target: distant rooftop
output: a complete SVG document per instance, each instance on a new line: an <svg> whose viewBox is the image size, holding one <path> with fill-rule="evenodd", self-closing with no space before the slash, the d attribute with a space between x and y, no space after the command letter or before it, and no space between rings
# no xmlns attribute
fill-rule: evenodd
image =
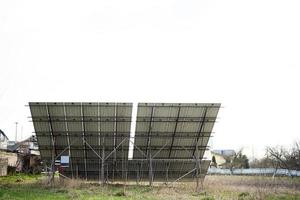
<svg viewBox="0 0 300 200"><path fill-rule="evenodd" d="M212 153L221 155L226 156L232 156L236 154L235 150L229 149L225 149L223 150L213 150Z"/></svg>
<svg viewBox="0 0 300 200"><path fill-rule="evenodd" d="M1 140L3 136L6 140L9 140L5 133L0 129L0 136Z"/></svg>

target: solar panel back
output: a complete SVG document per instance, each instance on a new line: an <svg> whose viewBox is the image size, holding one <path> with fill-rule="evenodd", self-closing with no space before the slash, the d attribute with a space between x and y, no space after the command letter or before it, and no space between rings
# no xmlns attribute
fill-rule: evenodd
<svg viewBox="0 0 300 200"><path fill-rule="evenodd" d="M47 103L33 102L29 104L31 110L32 118L41 154L42 159L49 162L51 161L53 151L55 156L62 155L70 155L70 168L66 169L66 174L69 170L82 176L89 176L89 172L95 169L100 169L99 155L102 156L102 149L104 148L105 157L112 155L107 160L116 160L127 159L128 153L129 143L127 139L130 134L130 130L132 107L132 103L86 103ZM120 144L120 150L116 151L112 153L113 149ZM69 151L63 151L70 146Z"/></svg>
<svg viewBox="0 0 300 200"><path fill-rule="evenodd" d="M195 168L196 146L200 150L198 155L201 161L216 119L220 104L187 104L155 103L139 103L136 121L135 140L135 145L133 153L133 160L128 159L130 131L132 116L132 103L104 103L90 102L84 103L76 102L30 102L29 105L42 159L50 165L53 156L59 158L63 155L70 156L70 166L62 169L62 173L68 176L90 179L100 179L103 153L105 160L103 164L106 180L123 179L137 179L137 174L140 180L147 179L149 174L149 158L152 158L153 171L155 181L165 180L167 174L168 180L173 180ZM209 163L204 160L201 165L202 175L206 171ZM195 176L194 172L189 174L184 178L191 178Z"/></svg>
<svg viewBox="0 0 300 200"><path fill-rule="evenodd" d="M202 158L212 131L214 123L216 119L220 104L187 104L155 103L139 103L138 107L136 127L135 138L135 145L144 152L142 153L135 148L134 153L134 159L142 158L150 154L155 156L160 159L191 159L195 154L197 144L200 151L200 157Z"/></svg>

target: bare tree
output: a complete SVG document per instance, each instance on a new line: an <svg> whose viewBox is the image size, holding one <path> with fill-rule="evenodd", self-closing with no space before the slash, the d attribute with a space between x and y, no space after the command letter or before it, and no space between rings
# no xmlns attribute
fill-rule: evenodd
<svg viewBox="0 0 300 200"><path fill-rule="evenodd" d="M280 146L281 147L277 146L278 147L267 147L266 150L266 154L268 159L270 159L273 164L273 166L275 169L273 176L273 178L274 178L278 169L279 168L288 169L290 176L291 174L285 158L287 153L287 151L284 147Z"/></svg>
<svg viewBox="0 0 300 200"><path fill-rule="evenodd" d="M289 164L290 164L292 169L299 170L300 170L300 141L295 141L293 147L292 147L289 159Z"/></svg>
<svg viewBox="0 0 300 200"><path fill-rule="evenodd" d="M275 169L273 176L274 177L276 173L278 168L287 169L290 176L293 177L293 175L290 170L300 170L300 141L296 141L292 147L288 149L281 146L273 147L268 147L266 148L266 152L267 158L271 160Z"/></svg>

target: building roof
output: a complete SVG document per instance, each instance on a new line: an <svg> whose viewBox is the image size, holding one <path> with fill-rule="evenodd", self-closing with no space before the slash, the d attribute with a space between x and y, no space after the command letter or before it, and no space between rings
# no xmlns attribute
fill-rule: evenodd
<svg viewBox="0 0 300 200"><path fill-rule="evenodd" d="M225 149L221 150L213 150L212 153L215 154L221 155L224 156L232 156L236 154L235 150L229 149Z"/></svg>
<svg viewBox="0 0 300 200"><path fill-rule="evenodd" d="M6 137L6 140L9 140L5 133L0 129L0 135L3 135L5 139Z"/></svg>

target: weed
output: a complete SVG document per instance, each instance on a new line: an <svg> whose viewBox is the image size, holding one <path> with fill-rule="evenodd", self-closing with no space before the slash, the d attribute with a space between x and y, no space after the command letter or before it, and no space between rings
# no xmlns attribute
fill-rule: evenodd
<svg viewBox="0 0 300 200"><path fill-rule="evenodd" d="M117 192L116 194L113 195L116 196L126 196L125 192L123 191L119 191L121 192Z"/></svg>
<svg viewBox="0 0 300 200"><path fill-rule="evenodd" d="M213 197L208 196L206 197L201 198L201 200L215 200L215 198Z"/></svg>
<svg viewBox="0 0 300 200"><path fill-rule="evenodd" d="M254 200L253 196L252 198L251 195L247 192L241 192L243 193L239 193L238 196L238 200Z"/></svg>

